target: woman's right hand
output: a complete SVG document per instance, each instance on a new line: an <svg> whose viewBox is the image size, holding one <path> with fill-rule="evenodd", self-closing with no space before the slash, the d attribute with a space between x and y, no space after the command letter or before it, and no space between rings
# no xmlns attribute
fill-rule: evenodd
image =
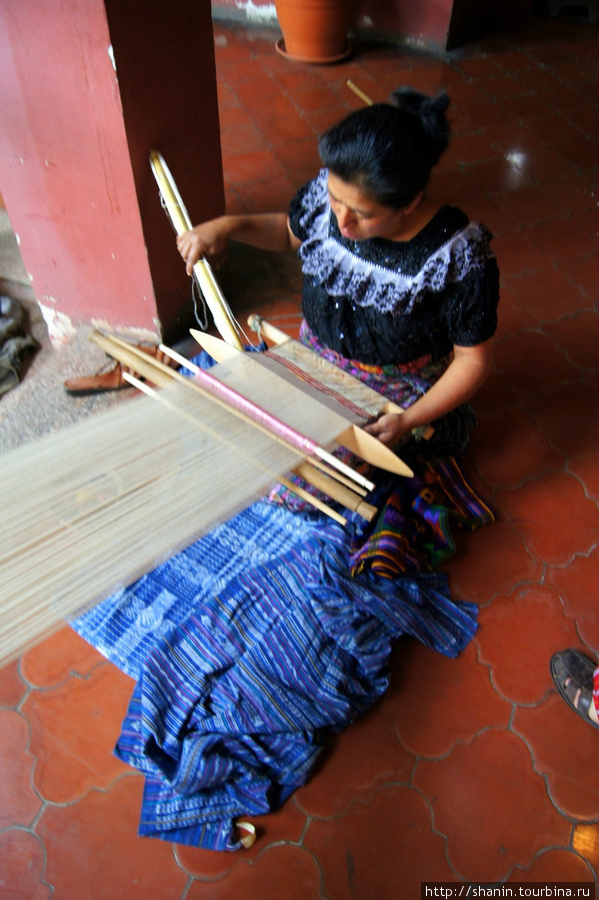
<svg viewBox="0 0 599 900"><path fill-rule="evenodd" d="M277 252L284 252L299 248L301 242L291 233L286 212L259 214L226 214L203 223L177 237L177 245L179 252L185 261L188 275L192 276L194 264L202 257L206 257L210 261L224 253L230 238L260 249Z"/></svg>
<svg viewBox="0 0 599 900"><path fill-rule="evenodd" d="M179 252L186 264L186 271L190 277L193 273L193 267L200 258L205 257L209 260L219 257L225 252L230 231L226 216L222 216L199 225L177 237L177 247Z"/></svg>

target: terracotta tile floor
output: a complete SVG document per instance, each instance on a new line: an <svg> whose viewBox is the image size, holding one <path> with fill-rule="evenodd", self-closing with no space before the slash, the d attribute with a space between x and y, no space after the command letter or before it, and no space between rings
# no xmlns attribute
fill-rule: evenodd
<svg viewBox="0 0 599 900"><path fill-rule="evenodd" d="M481 604L479 633L462 657L452 662L410 641L400 642L393 657L391 687L380 703L330 745L312 779L280 811L257 822L260 838L248 853L218 854L136 837L142 780L111 755L133 683L67 628L0 672L0 897L77 900L234 898L395 900L419 897L421 880L466 882L597 881L599 854L599 734L568 710L553 688L547 664L554 651L572 645L598 652L599 498L598 207L597 26L538 19L518 33L477 43L445 59L396 48L359 46L353 60L334 67L308 68L287 62L274 52L274 33L215 25L227 202L230 211L284 208L297 184L316 170L315 136L359 102L344 84L348 76L376 100L401 82L430 91L446 86L453 99L454 142L435 179L434 189L489 225L502 271L502 299L495 372L475 402L480 422L471 449L470 475L497 511L498 523L480 532L461 536L457 557L447 566L454 595ZM299 279L295 262L237 250L228 295L234 306L267 313L292 330L298 321Z"/></svg>

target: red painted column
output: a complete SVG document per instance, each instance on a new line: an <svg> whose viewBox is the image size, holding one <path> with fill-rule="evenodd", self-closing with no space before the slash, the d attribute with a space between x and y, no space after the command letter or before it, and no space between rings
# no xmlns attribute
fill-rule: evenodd
<svg viewBox="0 0 599 900"><path fill-rule="evenodd" d="M224 206L210 0L106 0L67 0L49 4L43 0L1 0L0 13L0 187L34 292L56 343L68 339L80 323L94 322L138 334L176 335L188 325L190 286L174 244L174 234L163 211L148 161L151 148L163 152L194 221L223 212Z"/></svg>

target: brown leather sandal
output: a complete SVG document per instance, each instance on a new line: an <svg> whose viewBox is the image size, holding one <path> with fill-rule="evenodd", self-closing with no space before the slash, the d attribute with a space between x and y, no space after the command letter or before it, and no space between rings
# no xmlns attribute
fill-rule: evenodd
<svg viewBox="0 0 599 900"><path fill-rule="evenodd" d="M124 379L121 365L117 360L112 360L93 375L76 378L64 380L64 390L71 395L83 396L119 390L131 387L130 383Z"/></svg>
<svg viewBox="0 0 599 900"><path fill-rule="evenodd" d="M124 371L133 371L128 367L123 366L120 362L110 359L96 374L65 380L63 384L65 390L69 395L85 396L128 388L133 387L123 376ZM140 343L134 346L176 369L177 363L165 356L156 345Z"/></svg>

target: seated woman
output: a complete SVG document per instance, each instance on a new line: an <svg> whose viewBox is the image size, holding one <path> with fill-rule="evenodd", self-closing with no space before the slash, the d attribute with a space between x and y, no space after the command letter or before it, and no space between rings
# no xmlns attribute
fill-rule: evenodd
<svg viewBox="0 0 599 900"><path fill-rule="evenodd" d="M490 245L491 235L483 225L472 223L460 209L440 203L426 193L432 170L449 144L448 95L429 97L409 89L397 89L388 103L375 104L351 114L321 137L318 147L324 167L317 177L299 190L287 214L225 215L195 227L176 240L190 275L199 256L210 258L222 253L231 238L266 250L297 250L304 272L302 341L404 408L403 414L384 414L365 428L391 448L410 442L402 451L418 475L410 494L390 516L395 528L406 529L418 540L419 523L406 524L405 515L411 516L423 491L457 517L461 524L471 526L493 520L489 511L466 486L454 461L466 448L475 417L468 403L490 373L499 294L499 273ZM438 563L452 542L444 537L433 554L400 555L399 569ZM431 423L435 431L429 443L409 440ZM438 459L452 460L452 469L435 467ZM442 515L428 526L439 531Z"/></svg>
<svg viewBox="0 0 599 900"><path fill-rule="evenodd" d="M305 274L301 340L396 402L405 412L384 415L367 427L379 440L409 456L415 475L390 486L368 551L355 547L351 531L320 516L298 517L261 501L235 518L214 531L189 549L185 567L159 580L150 595L185 596L185 603L172 603L183 618L147 651L116 750L119 757L146 775L140 834L218 850L236 850L241 844L235 821L277 808L306 780L329 732L342 730L384 693L389 683L388 662L394 640L409 635L446 656L456 657L476 633L476 606L449 597L446 575L428 572L451 544L447 518L470 526L493 518L466 484L453 460L464 451L473 419L467 403L489 374L498 297L498 273L485 227L471 223L461 210L435 203L425 192L431 172L448 143L447 96L432 98L401 89L391 100L354 113L326 134L318 144L325 169L299 191L288 214L224 216L198 226L177 239L189 274L198 258L222 253L230 237L270 250L297 248ZM236 554L262 516L272 520L264 558L220 577L223 562ZM418 441L410 436L431 422L435 430L431 441ZM277 519L286 547L274 536ZM396 571L386 568L386 559L393 558ZM384 558L382 571L371 561Z"/></svg>

